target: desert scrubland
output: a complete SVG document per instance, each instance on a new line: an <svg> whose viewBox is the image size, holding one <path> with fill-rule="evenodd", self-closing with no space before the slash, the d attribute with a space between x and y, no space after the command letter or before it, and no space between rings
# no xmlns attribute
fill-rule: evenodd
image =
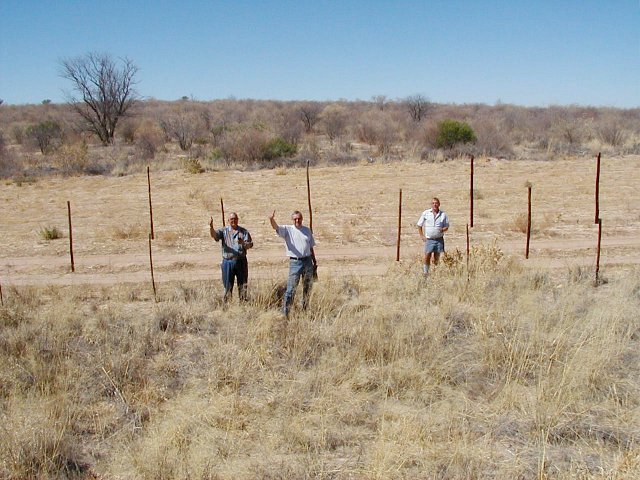
<svg viewBox="0 0 640 480"><path fill-rule="evenodd" d="M629 479L640 477L640 268L639 159L631 132L623 146L613 147L585 135L579 151L529 150L513 143L512 157L472 152L415 154L406 138L388 151L350 137L349 145L320 131L305 134L299 156L268 168L179 152L170 145L154 159L126 163L128 146L88 146L89 157L110 169L92 174L63 168L56 153L44 155L10 141L2 155L13 170L0 185L2 204L0 346L0 476L4 478L212 478L230 478ZM306 160L310 160L313 219L320 273L308 311L294 310L287 320L278 311L287 266L282 243L272 232L267 217L274 209L281 224L296 207L307 216ZM221 224L220 197L254 236L255 246L250 252L250 302L223 305L218 246L207 234L208 217ZM435 194L453 224L446 240L449 255L426 281L419 265L420 241L413 224ZM600 189L602 240L599 284L594 279L598 227L594 223L595 157L602 150ZM149 271L147 165L150 165L155 237L152 243L157 294L154 298ZM474 153L474 226L470 230L471 253L466 260L466 226L469 221L469 153ZM527 183L532 185L533 215L530 259L524 259ZM399 189L403 189L401 262L395 262ZM75 272L70 272L67 200L72 209Z"/></svg>

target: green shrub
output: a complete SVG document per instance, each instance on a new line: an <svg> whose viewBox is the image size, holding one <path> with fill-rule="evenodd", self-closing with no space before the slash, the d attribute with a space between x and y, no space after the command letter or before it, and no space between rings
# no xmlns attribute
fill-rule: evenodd
<svg viewBox="0 0 640 480"><path fill-rule="evenodd" d="M436 148L445 148L450 149L459 144L471 143L476 141L476 136L472 128L466 123L448 119L439 123L437 128L436 143Z"/></svg>
<svg viewBox="0 0 640 480"><path fill-rule="evenodd" d="M48 120L37 124L29 126L26 130L26 135L33 143L37 145L40 150L43 154L48 154L55 150L62 144L63 138L63 129L56 121Z"/></svg>
<svg viewBox="0 0 640 480"><path fill-rule="evenodd" d="M62 238L63 234L62 233L58 228L54 226L55 227L46 226L48 227L43 227L40 231L40 235L42 239L47 240L53 240L57 239Z"/></svg>
<svg viewBox="0 0 640 480"><path fill-rule="evenodd" d="M221 149L216 147L211 151L210 156L209 155L210 160L218 160L222 158L223 156Z"/></svg>
<svg viewBox="0 0 640 480"><path fill-rule="evenodd" d="M195 158L189 158L185 159L183 163L185 171L188 173L195 174L203 173L204 169L199 159Z"/></svg>
<svg viewBox="0 0 640 480"><path fill-rule="evenodd" d="M297 152L297 145L288 142L281 137L277 137L267 142L262 149L262 160L272 160L278 158L284 158L293 157Z"/></svg>

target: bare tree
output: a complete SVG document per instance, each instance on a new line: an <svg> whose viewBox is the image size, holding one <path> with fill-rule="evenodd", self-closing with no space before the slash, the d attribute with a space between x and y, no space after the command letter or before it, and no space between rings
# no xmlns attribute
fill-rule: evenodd
<svg viewBox="0 0 640 480"><path fill-rule="evenodd" d="M429 107L429 99L421 95L417 94L405 98L403 102L412 119L416 122L420 122L426 114Z"/></svg>
<svg viewBox="0 0 640 480"><path fill-rule="evenodd" d="M136 74L139 68L128 58L120 59L121 66L107 53L90 53L83 56L61 61L62 71L60 75L72 82L74 90L78 96L69 95L69 102L86 124L86 129L96 134L105 145L112 143L118 122L121 118L125 117L138 98L134 87Z"/></svg>
<svg viewBox="0 0 640 480"><path fill-rule="evenodd" d="M346 127L348 118L346 109L344 106L336 104L331 104L324 108L324 109L320 115L321 122L324 132L330 140L332 142L342 134Z"/></svg>
<svg viewBox="0 0 640 480"><path fill-rule="evenodd" d="M305 102L299 106L299 110L301 119L305 127L306 133L310 133L315 125L319 119L319 115L321 111L321 107L318 103L310 102Z"/></svg>
<svg viewBox="0 0 640 480"><path fill-rule="evenodd" d="M387 106L388 100L386 95L376 95L372 97L372 100L380 111L384 111L386 104Z"/></svg>
<svg viewBox="0 0 640 480"><path fill-rule="evenodd" d="M190 149L193 143L198 136L203 134L204 127L202 117L199 112L187 107L181 107L160 121L160 126L168 138L172 138L178 141L181 150L186 151Z"/></svg>

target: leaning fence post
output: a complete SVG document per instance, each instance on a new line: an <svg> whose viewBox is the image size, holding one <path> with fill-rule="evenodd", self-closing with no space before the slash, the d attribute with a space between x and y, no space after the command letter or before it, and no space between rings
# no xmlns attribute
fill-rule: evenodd
<svg viewBox="0 0 640 480"><path fill-rule="evenodd" d="M152 254L152 236L153 235L149 234L148 241L149 253L150 267L152 286L154 294L154 299L157 303L157 295L155 282L154 275L153 263Z"/></svg>
<svg viewBox="0 0 640 480"><path fill-rule="evenodd" d="M2 286L0 282L0 305L4 306L3 296L2 291Z"/></svg>
<svg viewBox="0 0 640 480"><path fill-rule="evenodd" d="M600 219L599 216L599 187L600 173L601 155L602 154L598 153L597 158L596 178L595 187L595 219L594 224L598 224Z"/></svg>
<svg viewBox="0 0 640 480"><path fill-rule="evenodd" d="M150 238L153 239L155 238L154 233L153 215L152 208L151 190L150 175L150 168L151 167L147 166L148 191L149 212L150 216Z"/></svg>
<svg viewBox="0 0 640 480"><path fill-rule="evenodd" d="M225 213L223 199L221 196L220 201L221 206L222 224L224 228L226 225L225 217Z"/></svg>
<svg viewBox="0 0 640 480"><path fill-rule="evenodd" d="M73 244L72 225L71 216L70 201L67 201L68 216L69 236L69 249L70 253L71 271L74 272L75 270L73 251Z"/></svg>
<svg viewBox="0 0 640 480"><path fill-rule="evenodd" d="M528 259L529 257L530 236L531 230L531 194L532 186L528 181L526 185L528 188L528 211L527 220L526 243L526 247L525 258Z"/></svg>
<svg viewBox="0 0 640 480"><path fill-rule="evenodd" d="M396 261L400 261L400 256L401 234L401 230L402 224L401 220L402 216L402 188L399 191L399 198L398 217L397 240L396 257Z"/></svg>

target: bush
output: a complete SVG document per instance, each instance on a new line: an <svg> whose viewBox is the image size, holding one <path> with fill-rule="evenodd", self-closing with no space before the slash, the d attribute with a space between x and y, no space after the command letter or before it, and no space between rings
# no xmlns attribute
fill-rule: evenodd
<svg viewBox="0 0 640 480"><path fill-rule="evenodd" d="M85 171L89 165L88 150L88 145L84 141L80 143L72 145L65 145L57 153L55 161L56 165L63 173L68 174L81 173Z"/></svg>
<svg viewBox="0 0 640 480"><path fill-rule="evenodd" d="M436 147L450 149L459 144L471 143L476 141L476 136L472 128L466 123L453 120L444 120L437 125Z"/></svg>
<svg viewBox="0 0 640 480"><path fill-rule="evenodd" d="M186 158L183 163L184 170L188 173L195 174L203 173L204 169L200 162L197 158Z"/></svg>
<svg viewBox="0 0 640 480"><path fill-rule="evenodd" d="M7 148L5 139L2 131L0 131L0 178L9 177L15 174L19 169L16 159L12 152Z"/></svg>
<svg viewBox="0 0 640 480"><path fill-rule="evenodd" d="M55 150L62 144L63 136L63 129L56 121L49 120L30 126L26 129L26 137L37 146L43 154L48 154Z"/></svg>
<svg viewBox="0 0 640 480"><path fill-rule="evenodd" d="M262 152L262 159L267 161L279 158L289 158L294 156L297 152L297 145L288 142L281 137L277 137L264 144Z"/></svg>
<svg viewBox="0 0 640 480"><path fill-rule="evenodd" d="M43 227L40 231L40 237L44 240L53 240L58 239L63 237L62 233L58 228L54 226L55 227L46 226L48 227Z"/></svg>

